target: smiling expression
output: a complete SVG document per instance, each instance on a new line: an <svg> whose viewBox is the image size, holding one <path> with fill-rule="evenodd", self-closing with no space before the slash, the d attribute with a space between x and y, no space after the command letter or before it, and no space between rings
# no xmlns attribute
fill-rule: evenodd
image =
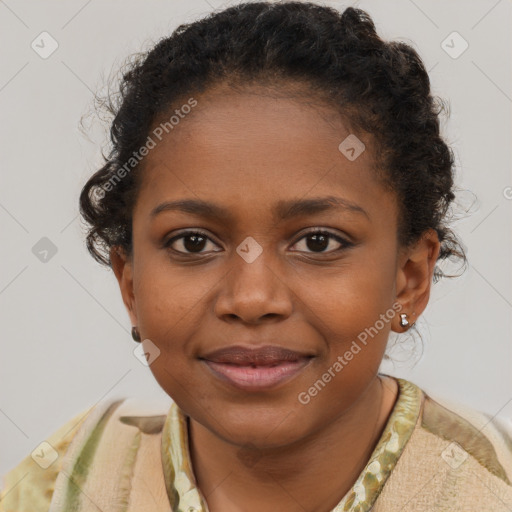
<svg viewBox="0 0 512 512"><path fill-rule="evenodd" d="M356 133L367 148L352 162L337 147L352 132L348 124L325 107L306 105L291 98L271 96L253 88L233 93L221 87L196 97L199 105L145 157L140 188L133 214L133 253L120 277L121 290L133 324L138 326L143 339L148 339L161 351L150 367L161 387L177 402L184 412L221 437L235 443L258 442L276 446L299 440L343 414L355 403L377 373L392 325L388 321L374 337L306 406L296 399L300 393L308 390L349 349L353 341L395 303L400 274L396 198L375 177L371 135ZM277 384L259 389L245 389L216 373L202 358L206 353L234 345L252 348L273 345L313 357Z"/></svg>

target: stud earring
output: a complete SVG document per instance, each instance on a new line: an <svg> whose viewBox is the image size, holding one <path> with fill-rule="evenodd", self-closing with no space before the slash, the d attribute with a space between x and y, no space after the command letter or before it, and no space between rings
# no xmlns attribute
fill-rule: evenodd
<svg viewBox="0 0 512 512"><path fill-rule="evenodd" d="M405 314L400 314L401 319L400 320L400 324L402 327L406 327L409 325L409 321L407 319L407 314L403 313Z"/></svg>
<svg viewBox="0 0 512 512"><path fill-rule="evenodd" d="M141 339L140 334L136 326L133 326L131 332L133 340L137 342L141 342Z"/></svg>

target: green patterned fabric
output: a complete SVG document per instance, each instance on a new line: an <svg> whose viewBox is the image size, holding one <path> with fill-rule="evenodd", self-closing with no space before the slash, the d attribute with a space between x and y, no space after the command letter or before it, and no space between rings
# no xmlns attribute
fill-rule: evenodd
<svg viewBox="0 0 512 512"><path fill-rule="evenodd" d="M395 465L412 433L419 418L422 401L422 392L417 386L403 379L397 379L399 386L399 396L379 441L366 466L349 492L331 512L366 512L370 510ZM180 409L173 403L163 430L162 455L172 509L197 512L207 512L206 500L194 484L195 479L192 471L189 453L187 417L183 415Z"/></svg>
<svg viewBox="0 0 512 512"><path fill-rule="evenodd" d="M40 448L24 459L4 477L3 488L0 494L0 512L87 512L98 509L111 512L208 512L207 501L197 486L189 452L189 419L174 402L161 404L150 412L144 399L127 398L102 402L72 419L46 440L58 456L47 468L37 464L37 454L47 449ZM510 424L464 406L433 398L409 381L396 378L399 391L397 399L379 440L365 466L352 487L330 512L474 512L479 511L512 512L512 428ZM337 465L333 461L333 475Z"/></svg>

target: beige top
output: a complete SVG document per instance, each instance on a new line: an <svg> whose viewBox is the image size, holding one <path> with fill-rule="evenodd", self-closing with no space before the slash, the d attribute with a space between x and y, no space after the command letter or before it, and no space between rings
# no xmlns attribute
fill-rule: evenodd
<svg viewBox="0 0 512 512"><path fill-rule="evenodd" d="M0 512L71 512L100 510L111 512L208 512L207 503L196 483L189 453L188 436L188 419L174 402L159 410L149 410L143 400L129 398L102 402L70 420L6 475L4 488L0 495ZM395 512L401 510L416 512L508 511L512 511L512 431L495 419L466 407L434 400L412 383L403 379L396 379L399 387L398 397L384 430L366 466L345 496L331 512Z"/></svg>

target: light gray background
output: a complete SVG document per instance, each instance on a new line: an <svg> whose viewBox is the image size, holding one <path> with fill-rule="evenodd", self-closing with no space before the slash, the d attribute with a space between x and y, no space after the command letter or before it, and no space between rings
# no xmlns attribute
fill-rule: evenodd
<svg viewBox="0 0 512 512"><path fill-rule="evenodd" d="M1 176L0 199L1 254L0 299L2 348L0 362L0 475L13 467L67 420L100 400L118 396L148 396L167 399L150 372L134 355L129 322L113 273L94 262L85 249L77 208L80 189L100 163L100 145L105 142L105 126L86 117L89 140L77 130L80 118L91 109L92 91L100 91L107 75L131 53L146 49L182 22L194 20L216 8L234 3L211 0L149 1L34 1L9 0L0 2L1 66L0 90L1 124ZM512 348L511 223L512 197L511 156L511 2L506 0L372 1L326 3L341 8L357 4L371 14L382 36L412 43L424 60L430 72L434 92L449 100L452 114L442 128L457 157L459 187L475 193L477 200L462 220L453 225L466 245L470 264L464 276L434 285L430 303L419 324L426 347L419 364L384 365L382 370L414 381L429 393L512 419ZM30 44L43 31L48 31L60 46L48 59L41 59ZM467 50L455 60L440 45L455 30L470 44ZM32 253L32 247L44 236L57 246L57 253L44 264ZM461 209L472 205L471 192L458 198Z"/></svg>

